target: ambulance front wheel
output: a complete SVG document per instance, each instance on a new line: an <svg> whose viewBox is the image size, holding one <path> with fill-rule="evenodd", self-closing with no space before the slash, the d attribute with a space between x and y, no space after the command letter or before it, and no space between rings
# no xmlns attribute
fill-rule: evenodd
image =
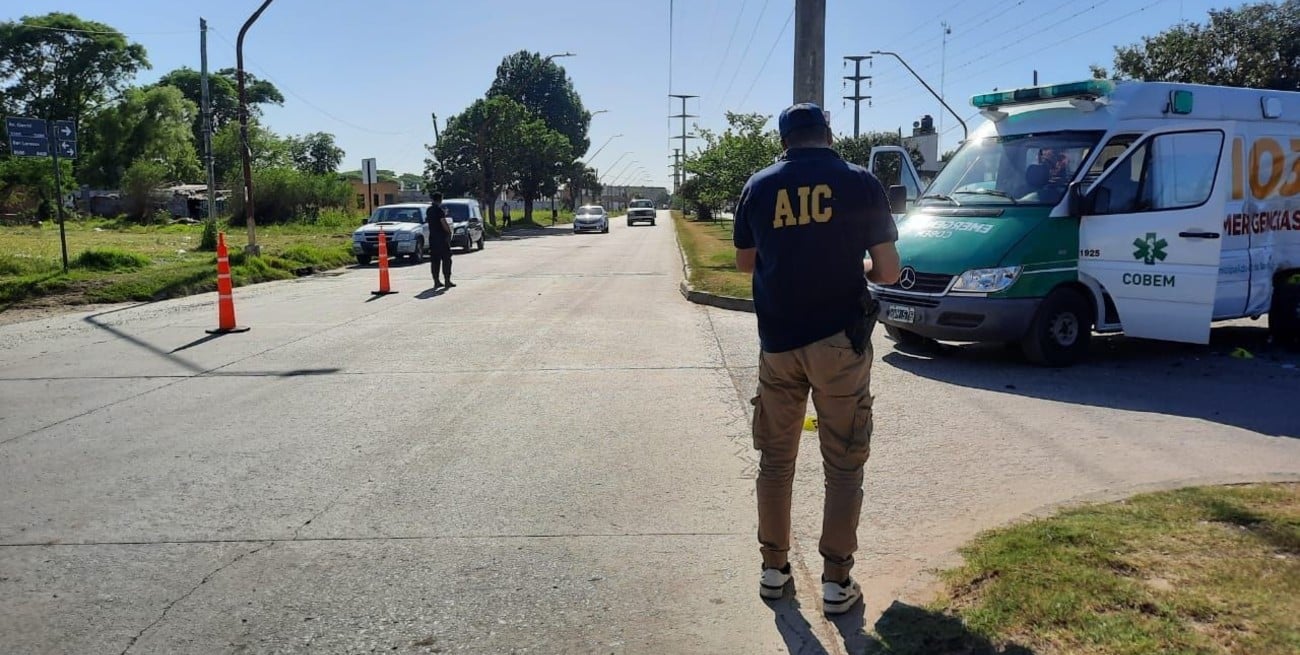
<svg viewBox="0 0 1300 655"><path fill-rule="evenodd" d="M1091 307L1083 295L1073 289L1061 288L1050 293L1040 305L1027 333L1021 342L1021 348L1030 362L1042 366L1063 367L1072 365L1085 358L1089 350L1093 324Z"/></svg>
<svg viewBox="0 0 1300 655"><path fill-rule="evenodd" d="M1300 347L1300 284L1287 284L1284 279L1280 279L1275 282L1269 316L1269 330L1274 343L1291 348Z"/></svg>

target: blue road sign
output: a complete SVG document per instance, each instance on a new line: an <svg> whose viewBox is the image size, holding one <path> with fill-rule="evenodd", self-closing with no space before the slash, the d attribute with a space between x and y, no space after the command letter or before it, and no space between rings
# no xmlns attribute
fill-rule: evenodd
<svg viewBox="0 0 1300 655"><path fill-rule="evenodd" d="M48 139L28 139L24 137L17 138L10 136L10 147L11 153L15 156L40 157L47 157L51 156L50 144Z"/></svg>
<svg viewBox="0 0 1300 655"><path fill-rule="evenodd" d="M47 125L46 120L20 117L6 117L6 131L11 139L18 138L30 140L48 140Z"/></svg>
<svg viewBox="0 0 1300 655"><path fill-rule="evenodd" d="M77 141L76 126L74 122L69 120L54 120L55 138L61 141Z"/></svg>
<svg viewBox="0 0 1300 655"><path fill-rule="evenodd" d="M51 155L51 151L47 129L47 124L45 120L19 117L6 117L6 128L12 154L16 156L47 157Z"/></svg>
<svg viewBox="0 0 1300 655"><path fill-rule="evenodd" d="M77 157L77 142L74 140L68 140L58 139L58 153L60 157L71 159Z"/></svg>

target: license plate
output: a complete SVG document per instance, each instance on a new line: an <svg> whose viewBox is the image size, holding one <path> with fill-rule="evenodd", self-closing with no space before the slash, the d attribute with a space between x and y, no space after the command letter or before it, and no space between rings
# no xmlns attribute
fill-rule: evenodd
<svg viewBox="0 0 1300 655"><path fill-rule="evenodd" d="M916 313L915 308L903 306L889 306L886 315L888 319L902 323L911 324L915 323L916 317Z"/></svg>

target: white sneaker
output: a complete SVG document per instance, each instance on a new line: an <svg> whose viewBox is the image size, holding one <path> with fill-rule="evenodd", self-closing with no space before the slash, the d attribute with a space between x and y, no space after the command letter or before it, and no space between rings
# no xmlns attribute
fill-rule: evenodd
<svg viewBox="0 0 1300 655"><path fill-rule="evenodd" d="M862 592L859 584L850 577L847 585L841 585L835 582L830 582L823 580L823 590L824 612L830 615L841 614L846 612L854 606L862 597Z"/></svg>
<svg viewBox="0 0 1300 655"><path fill-rule="evenodd" d="M766 599L775 600L783 598L785 586L792 579L792 570L788 562L784 570L772 568L764 568L760 580L760 596Z"/></svg>

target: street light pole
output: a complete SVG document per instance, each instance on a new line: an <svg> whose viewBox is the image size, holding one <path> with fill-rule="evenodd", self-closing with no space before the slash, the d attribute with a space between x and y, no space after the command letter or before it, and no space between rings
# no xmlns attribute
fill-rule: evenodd
<svg viewBox="0 0 1300 655"><path fill-rule="evenodd" d="M622 134L617 134L608 138L596 152L587 158L586 163L589 165L603 150L613 139L618 138L625 136Z"/></svg>
<svg viewBox="0 0 1300 655"><path fill-rule="evenodd" d="M244 62L243 57L243 45L246 34L253 24L270 4L273 0L266 0L246 21L239 32L236 44L237 64L237 79L239 99L239 114L242 151L242 163L244 182L244 204L248 236L248 243L244 252L255 255L260 254L260 248L256 241L251 160L251 153L248 132L248 113Z"/></svg>
<svg viewBox="0 0 1300 655"><path fill-rule="evenodd" d="M869 54L876 55L891 56L898 60L941 104L950 114L954 116L961 125L963 129L963 142L968 138L968 128L964 120L946 102L941 95L937 93L895 52L883 51L873 51Z"/></svg>

